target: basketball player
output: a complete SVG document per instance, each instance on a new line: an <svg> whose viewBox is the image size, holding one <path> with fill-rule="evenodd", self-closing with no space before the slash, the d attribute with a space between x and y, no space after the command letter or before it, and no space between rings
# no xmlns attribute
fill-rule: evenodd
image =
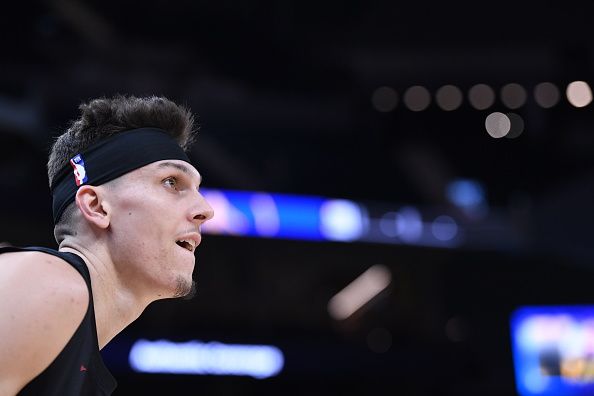
<svg viewBox="0 0 594 396"><path fill-rule="evenodd" d="M53 199L54 234L59 250L36 247L22 248L8 247L0 248L0 396L25 395L110 395L117 384L103 363L99 351L116 335L137 318L151 302L161 299L189 296L195 291L192 277L195 261L194 253L201 241L200 226L213 217L213 211L199 191L201 176L184 153L193 139L193 116L188 110L162 97L118 97L93 100L80 106L81 116L53 143L48 162L48 173Z"/></svg>

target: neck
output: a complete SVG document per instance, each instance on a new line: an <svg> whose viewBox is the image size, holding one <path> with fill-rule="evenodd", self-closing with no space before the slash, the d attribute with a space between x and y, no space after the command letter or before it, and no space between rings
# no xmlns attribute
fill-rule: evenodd
<svg viewBox="0 0 594 396"><path fill-rule="evenodd" d="M81 257L87 265L91 278L94 309L99 346L100 350L114 337L132 322L137 319L151 301L128 288L119 275L109 255L99 246L87 246L75 241L66 239L60 244L59 251L73 253Z"/></svg>

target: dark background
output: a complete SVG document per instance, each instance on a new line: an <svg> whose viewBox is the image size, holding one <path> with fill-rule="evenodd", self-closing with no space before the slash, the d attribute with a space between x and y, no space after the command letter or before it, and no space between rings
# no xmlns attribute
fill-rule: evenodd
<svg viewBox="0 0 594 396"><path fill-rule="evenodd" d="M508 317L517 306L536 304L593 304L591 281L594 162L594 115L591 105L575 109L563 95L571 80L594 81L591 11L586 2L426 2L164 1L144 2L55 0L35 4L13 3L1 14L0 109L0 240L16 245L54 246L45 164L50 143L76 116L79 102L112 94L164 95L191 108L199 117L200 137L191 155L205 179L205 187L315 195L422 208L448 207L444 187L455 178L469 178L481 182L496 223L490 216L478 225L491 239L455 250L373 243L322 243L206 235L197 255L198 296L192 301L154 303L139 320L115 338L110 354L118 357L129 341L139 337L271 344L283 349L287 365L279 376L261 381L242 377L138 375L113 362L113 370L120 384L116 394L303 394L514 395L514 382ZM528 89L527 104L513 111L525 119L524 133L516 139L492 139L484 128L485 117L492 111L509 112L499 98L488 110L475 110L465 98L461 108L445 113L433 101L427 110L413 113L404 106L402 95L409 86L424 85L433 95L440 86L453 83L465 93L476 83L490 84L496 91L512 81ZM393 276L391 286L355 316L338 323L327 314L326 305L331 297L374 263L388 266ZM549 110L537 106L531 93L535 84L549 80L561 88L561 101ZM371 98L377 87L390 86L399 94L396 108L388 113L375 110ZM378 329L390 335L387 352L378 353L369 348Z"/></svg>

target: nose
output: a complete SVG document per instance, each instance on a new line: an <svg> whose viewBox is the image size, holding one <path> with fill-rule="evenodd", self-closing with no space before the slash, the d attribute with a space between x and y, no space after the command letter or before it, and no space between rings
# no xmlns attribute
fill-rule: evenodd
<svg viewBox="0 0 594 396"><path fill-rule="evenodd" d="M214 214L214 210L208 202L200 192L197 193L198 197L195 201L191 213L191 220L199 225L201 225L205 222L213 218Z"/></svg>

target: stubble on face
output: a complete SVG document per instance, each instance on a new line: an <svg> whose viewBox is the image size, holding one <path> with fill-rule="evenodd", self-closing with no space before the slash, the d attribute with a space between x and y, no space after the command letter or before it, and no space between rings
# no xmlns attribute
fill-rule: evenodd
<svg viewBox="0 0 594 396"><path fill-rule="evenodd" d="M189 300L193 298L196 294L196 282L192 280L190 281L183 277L179 276L176 281L176 290L173 296L175 298L181 298L185 300Z"/></svg>

